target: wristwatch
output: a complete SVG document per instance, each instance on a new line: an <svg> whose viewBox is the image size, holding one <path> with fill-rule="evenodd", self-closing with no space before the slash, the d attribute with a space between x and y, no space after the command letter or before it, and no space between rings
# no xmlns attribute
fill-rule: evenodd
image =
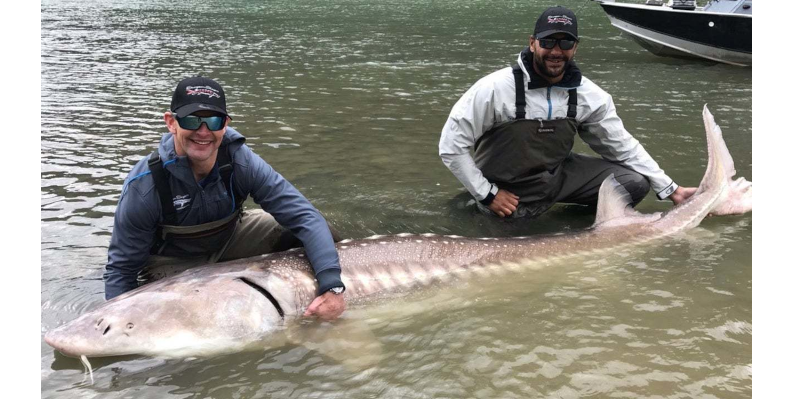
<svg viewBox="0 0 800 400"><path fill-rule="evenodd" d="M343 292L344 294L345 288L342 286L338 286L340 287L333 287L327 291L334 293L336 295L341 295Z"/></svg>

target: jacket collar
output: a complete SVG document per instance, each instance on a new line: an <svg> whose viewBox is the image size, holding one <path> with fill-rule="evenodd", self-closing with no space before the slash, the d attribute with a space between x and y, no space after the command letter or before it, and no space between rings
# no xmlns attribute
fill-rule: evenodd
<svg viewBox="0 0 800 400"><path fill-rule="evenodd" d="M194 177L187 156L178 156L175 150L174 139L174 135L168 132L162 135L158 150L162 163L165 163L165 168L175 177L188 183L194 183ZM232 154L245 143L245 137L232 128L228 127L223 137L222 146L228 145L230 153ZM218 166L215 165L212 172L209 176L213 175Z"/></svg>
<svg viewBox="0 0 800 400"><path fill-rule="evenodd" d="M528 46L519 54L530 80L528 84L528 89L534 89L552 86L567 88L574 88L580 86L582 78L582 74L574 61L570 61L567 65L562 80L555 84L551 84L537 73L533 68L533 54Z"/></svg>

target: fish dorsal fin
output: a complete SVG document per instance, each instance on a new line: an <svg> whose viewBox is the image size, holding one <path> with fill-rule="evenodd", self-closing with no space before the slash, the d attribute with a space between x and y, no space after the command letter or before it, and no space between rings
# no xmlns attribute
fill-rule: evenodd
<svg viewBox="0 0 800 400"><path fill-rule="evenodd" d="M596 217L593 229L603 225L608 225L609 221L615 221L613 225L620 225L632 223L644 216L633 209L631 205L633 201L629 192L615 179L612 173L603 182L599 191Z"/></svg>

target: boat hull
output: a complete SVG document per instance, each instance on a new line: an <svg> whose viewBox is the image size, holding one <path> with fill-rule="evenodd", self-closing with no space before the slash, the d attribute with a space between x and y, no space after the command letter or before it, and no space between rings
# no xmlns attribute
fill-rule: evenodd
<svg viewBox="0 0 800 400"><path fill-rule="evenodd" d="M616 3L600 3L613 25L632 37L647 50L657 55L684 58L698 58L740 66L748 66L752 64L752 16L748 15L676 10L666 7L646 6Z"/></svg>

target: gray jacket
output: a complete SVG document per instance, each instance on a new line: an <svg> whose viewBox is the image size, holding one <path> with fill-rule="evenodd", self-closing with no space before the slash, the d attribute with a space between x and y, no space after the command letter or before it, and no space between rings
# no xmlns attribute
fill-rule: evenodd
<svg viewBox="0 0 800 400"><path fill-rule="evenodd" d="M498 189L485 178L475 163L470 151L481 136L492 128L515 118L516 98L514 77L510 66L490 74L476 82L455 104L442 130L439 145L439 154L445 164L477 200L483 200L489 193L496 194ZM578 100L577 117L580 138L606 160L619 163L645 176L659 199L664 199L675 191L678 186L658 165L638 141L623 126L610 95L586 77L585 76L577 87ZM568 106L568 88L555 86L525 90L526 118L548 120L566 117ZM518 57L517 62L524 73L524 83L527 88L531 78L523 60L524 51Z"/></svg>

